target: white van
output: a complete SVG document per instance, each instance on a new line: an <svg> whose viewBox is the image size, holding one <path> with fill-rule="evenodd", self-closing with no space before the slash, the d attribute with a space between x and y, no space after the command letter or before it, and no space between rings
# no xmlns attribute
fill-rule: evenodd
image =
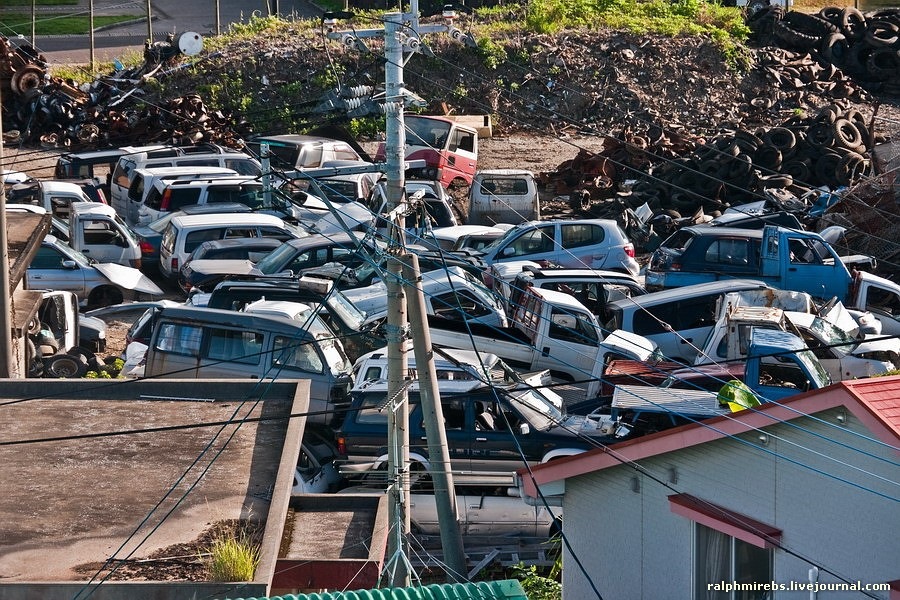
<svg viewBox="0 0 900 600"><path fill-rule="evenodd" d="M222 167L210 167L180 166L178 167L163 167L143 169L135 169L127 195L126 208L126 214L121 217L131 225L138 224L140 212L150 192L157 181L191 180L189 179L239 175L235 170Z"/></svg>
<svg viewBox="0 0 900 600"><path fill-rule="evenodd" d="M494 225L498 223L518 224L524 221L540 220L540 203L534 175L531 171L510 169L498 169L494 170L483 170L476 173L470 189L468 225Z"/></svg>
<svg viewBox="0 0 900 600"><path fill-rule="evenodd" d="M606 306L606 314L610 316L603 328L609 331L622 329L645 337L655 342L665 359L692 364L700 349L716 322L719 298L726 293L747 290L761 290L771 288L765 282L753 280L730 279L675 288L610 302Z"/></svg>
<svg viewBox="0 0 900 600"><path fill-rule="evenodd" d="M274 304L294 304L298 310L290 312L293 318L288 317L284 307L259 306L261 314L195 307L166 307L158 313L145 358L144 376L162 378L207 378L302 379L310 381L309 422L328 424L337 411L349 405L350 363L319 316L307 306L294 303L269 303ZM324 345L321 338L328 338Z"/></svg>
<svg viewBox="0 0 900 600"><path fill-rule="evenodd" d="M280 218L265 214L226 213L183 215L172 218L163 233L160 249L160 270L163 275L171 279L176 279L180 269L194 249L204 242L211 240L256 237L268 237L283 240L305 237L306 233L286 223Z"/></svg>
<svg viewBox="0 0 900 600"><path fill-rule="evenodd" d="M136 169L180 166L185 167L217 167L231 169L242 175L257 177L261 175L261 164L249 155L211 144L206 145L183 147L125 147L127 153L119 159L112 174L110 184L110 204L124 218L128 218L128 194Z"/></svg>

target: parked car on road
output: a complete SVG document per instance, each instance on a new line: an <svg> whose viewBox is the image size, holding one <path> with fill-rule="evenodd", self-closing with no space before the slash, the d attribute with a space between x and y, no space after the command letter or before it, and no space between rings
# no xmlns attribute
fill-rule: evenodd
<svg viewBox="0 0 900 600"><path fill-rule="evenodd" d="M482 249L480 255L488 264L512 260L527 260L550 263L570 268L584 268L603 269L624 272L636 277L639 272L639 266L634 257L635 253L634 247L616 222L608 219L586 219L566 221L531 221L522 223L507 231L505 235Z"/></svg>
<svg viewBox="0 0 900 600"><path fill-rule="evenodd" d="M159 287L137 269L121 265L108 263L97 263L53 237L47 234L27 270L26 280L28 289L43 289L71 291L78 296L80 305L90 308L121 303L126 297L131 299L140 294L155 296L162 296L163 292Z"/></svg>

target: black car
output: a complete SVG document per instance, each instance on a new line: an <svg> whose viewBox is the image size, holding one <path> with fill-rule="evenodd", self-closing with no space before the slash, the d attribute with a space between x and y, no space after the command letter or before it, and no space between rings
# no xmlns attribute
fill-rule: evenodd
<svg viewBox="0 0 900 600"><path fill-rule="evenodd" d="M560 397L545 390L541 394L528 387L511 385L497 389L497 394L479 381L454 382L442 387L441 400L452 469L456 483L509 485L515 471L523 467L582 452L618 440L601 428L601 422L584 416L565 415ZM340 471L346 476L375 479L384 474L387 458L387 418L389 410L386 381L368 382L365 391L354 392L349 410L337 433ZM416 386L409 391L409 449L413 471L431 471L421 406Z"/></svg>

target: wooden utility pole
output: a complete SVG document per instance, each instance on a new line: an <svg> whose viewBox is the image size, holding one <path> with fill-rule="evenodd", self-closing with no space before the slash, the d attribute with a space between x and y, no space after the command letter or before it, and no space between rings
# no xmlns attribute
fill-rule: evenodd
<svg viewBox="0 0 900 600"><path fill-rule="evenodd" d="M0 378L10 378L14 371L12 339L12 308L9 263L8 236L5 189L5 182L0 182ZM4 163L2 136L2 121L0 121L0 174ZM0 97L0 105L2 105L2 97Z"/></svg>
<svg viewBox="0 0 900 600"><path fill-rule="evenodd" d="M146 5L146 11L148 39L149 44L153 44L152 14L151 4L151 0L147 0Z"/></svg>
<svg viewBox="0 0 900 600"><path fill-rule="evenodd" d="M94 4L93 0L89 0L89 39L90 43L89 48L89 55L91 72L92 76L95 72L96 65L95 60L95 47L94 24Z"/></svg>

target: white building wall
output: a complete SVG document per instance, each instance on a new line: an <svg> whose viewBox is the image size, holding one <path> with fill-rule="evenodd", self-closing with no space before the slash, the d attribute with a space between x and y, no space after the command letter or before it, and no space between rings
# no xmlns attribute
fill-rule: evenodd
<svg viewBox="0 0 900 600"><path fill-rule="evenodd" d="M788 548L854 580L881 582L900 578L900 507L900 487L826 458L831 455L894 482L900 482L900 457L895 451L853 436L847 430L866 431L851 416L840 430L807 418L767 429L768 437L763 444L757 431L743 434L736 440L724 439L646 460L639 464L654 478L623 465L566 481L564 531L602 597L619 599L690 598L692 587L692 522L671 512L667 496L685 492L784 530L783 542ZM570 555L564 557L564 598L572 600L597 597ZM809 565L785 552L775 550L774 574L776 582L806 581ZM834 475L889 496L883 498L818 472ZM878 458L854 452L825 438L835 438L845 445L864 448ZM640 493L632 491L632 477L640 478ZM778 594L777 598L801 598L798 594ZM821 572L819 581L835 580ZM861 597L856 592L845 597Z"/></svg>

